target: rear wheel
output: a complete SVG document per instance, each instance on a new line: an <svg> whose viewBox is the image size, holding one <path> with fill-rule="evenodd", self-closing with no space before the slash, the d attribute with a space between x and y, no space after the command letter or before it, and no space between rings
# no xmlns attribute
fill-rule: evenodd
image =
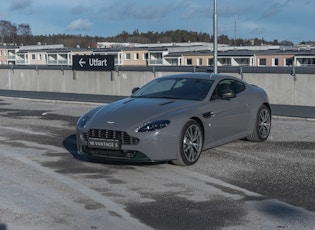
<svg viewBox="0 0 315 230"><path fill-rule="evenodd" d="M271 113L269 107L265 105L262 105L258 111L255 124L253 133L245 138L249 140L250 141L261 142L266 140L268 137L270 133L271 127Z"/></svg>
<svg viewBox="0 0 315 230"><path fill-rule="evenodd" d="M203 142L203 132L199 124L199 123L194 120L189 120L185 125L182 130L181 137L178 148L177 159L173 161L174 164L181 165L191 165L197 162L200 156L202 150Z"/></svg>

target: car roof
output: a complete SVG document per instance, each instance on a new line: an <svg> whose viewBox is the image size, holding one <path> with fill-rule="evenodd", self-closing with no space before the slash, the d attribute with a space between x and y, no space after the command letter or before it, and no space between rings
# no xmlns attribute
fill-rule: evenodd
<svg viewBox="0 0 315 230"><path fill-rule="evenodd" d="M205 73L179 73L181 74L166 75L162 77L165 78L190 78L207 79L216 81L219 80L226 78L238 79L235 77L223 74ZM240 80L239 78L238 80Z"/></svg>

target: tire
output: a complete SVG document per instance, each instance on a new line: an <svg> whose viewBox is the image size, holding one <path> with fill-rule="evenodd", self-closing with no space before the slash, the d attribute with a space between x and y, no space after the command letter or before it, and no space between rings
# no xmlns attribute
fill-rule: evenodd
<svg viewBox="0 0 315 230"><path fill-rule="evenodd" d="M269 136L271 128L271 113L269 107L265 105L262 105L259 109L257 114L255 123L254 130L252 134L246 137L247 140L257 142L261 142L266 140Z"/></svg>
<svg viewBox="0 0 315 230"><path fill-rule="evenodd" d="M191 165L197 162L201 154L203 145L203 131L201 127L197 121L193 120L189 120L185 125L182 130L178 148L177 159L172 162L175 164L184 166Z"/></svg>

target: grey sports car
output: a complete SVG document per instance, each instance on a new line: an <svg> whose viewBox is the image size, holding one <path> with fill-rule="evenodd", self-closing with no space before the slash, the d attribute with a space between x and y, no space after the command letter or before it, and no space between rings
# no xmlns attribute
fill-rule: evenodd
<svg viewBox="0 0 315 230"><path fill-rule="evenodd" d="M246 139L252 141L264 141L268 138L271 127L271 110L266 92L257 86L251 85L235 77L220 74L198 73L186 73L156 78L141 88L135 88L130 97L90 110L77 121L77 143L78 153L93 158L124 161L147 161L151 162L170 161L178 165L192 165L198 160L202 151L240 139Z"/></svg>

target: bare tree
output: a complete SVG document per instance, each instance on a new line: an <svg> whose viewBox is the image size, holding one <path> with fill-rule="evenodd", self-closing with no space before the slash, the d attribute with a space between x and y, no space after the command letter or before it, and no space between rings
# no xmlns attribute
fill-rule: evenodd
<svg viewBox="0 0 315 230"><path fill-rule="evenodd" d="M20 38L20 42L23 43L30 43L31 41L30 42L32 35L31 29L29 24L19 24L17 28L17 34Z"/></svg>
<svg viewBox="0 0 315 230"><path fill-rule="evenodd" d="M15 41L17 29L15 25L10 22L5 20L1 20L0 23L0 33L1 41L2 43L6 42L10 43L14 43Z"/></svg>

